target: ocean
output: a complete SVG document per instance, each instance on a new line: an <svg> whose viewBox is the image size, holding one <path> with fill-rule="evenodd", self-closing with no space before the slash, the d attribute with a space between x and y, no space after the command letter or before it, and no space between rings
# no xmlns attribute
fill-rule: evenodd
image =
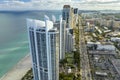
<svg viewBox="0 0 120 80"><path fill-rule="evenodd" d="M28 39L26 23L26 18L30 18L35 19L44 20L44 15L48 15L51 19L52 15L55 15L58 21L59 15L61 15L61 11L21 11L17 12L13 11L12 12L8 11L3 11L5 12L0 12L0 77L1 77L5 74L11 69L23 58L29 53Z"/></svg>

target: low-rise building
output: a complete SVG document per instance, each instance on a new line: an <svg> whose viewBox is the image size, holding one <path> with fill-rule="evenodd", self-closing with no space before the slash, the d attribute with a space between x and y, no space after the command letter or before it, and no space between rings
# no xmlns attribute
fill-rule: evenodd
<svg viewBox="0 0 120 80"><path fill-rule="evenodd" d="M111 37L111 41L116 42L120 42L120 38L118 37Z"/></svg>
<svg viewBox="0 0 120 80"><path fill-rule="evenodd" d="M116 48L113 44L107 43L103 43L105 44L98 42L87 42L87 46L89 50L89 54L96 55L116 55Z"/></svg>
<svg viewBox="0 0 120 80"><path fill-rule="evenodd" d="M107 34L106 35L106 36L115 37L120 36L120 32L116 31L117 32L111 32Z"/></svg>
<svg viewBox="0 0 120 80"><path fill-rule="evenodd" d="M106 76L109 75L105 72L97 72L96 70L95 74L101 76Z"/></svg>
<svg viewBox="0 0 120 80"><path fill-rule="evenodd" d="M112 31L110 30L105 30L104 33L108 33Z"/></svg>
<svg viewBox="0 0 120 80"><path fill-rule="evenodd" d="M106 44L101 44L97 46L97 50L110 50L115 51L116 49L114 45Z"/></svg>
<svg viewBox="0 0 120 80"><path fill-rule="evenodd" d="M102 43L98 42L87 42L87 47L91 47L95 45L100 45Z"/></svg>

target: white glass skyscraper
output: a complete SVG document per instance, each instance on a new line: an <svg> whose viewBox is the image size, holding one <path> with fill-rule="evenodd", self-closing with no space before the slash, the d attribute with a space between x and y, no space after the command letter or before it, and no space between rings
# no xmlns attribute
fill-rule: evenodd
<svg viewBox="0 0 120 80"><path fill-rule="evenodd" d="M52 21L45 19L45 21L35 20L31 19L27 19L27 25L29 38L30 50L32 56L33 68L34 80L59 80L59 31L54 26Z"/></svg>
<svg viewBox="0 0 120 80"><path fill-rule="evenodd" d="M66 34L65 36L66 32L66 23L63 19L62 21L62 17L60 20L60 31L59 29L60 33L60 59L64 59L65 57L65 38Z"/></svg>
<svg viewBox="0 0 120 80"><path fill-rule="evenodd" d="M60 50L59 57L60 61L61 60L65 58L65 38L66 34L65 36L66 32L66 21L61 19L63 18L60 16L60 21L56 21L54 24L54 26L58 28L59 32L59 38L60 40L59 45L60 43L59 52ZM53 19L53 21L54 21L54 20Z"/></svg>

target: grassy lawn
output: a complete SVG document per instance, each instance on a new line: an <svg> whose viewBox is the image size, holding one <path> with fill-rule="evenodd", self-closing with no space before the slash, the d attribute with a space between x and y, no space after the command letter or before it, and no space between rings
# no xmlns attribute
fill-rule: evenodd
<svg viewBox="0 0 120 80"><path fill-rule="evenodd" d="M68 64L73 64L74 60L73 57L73 53L66 53L66 57L68 62Z"/></svg>

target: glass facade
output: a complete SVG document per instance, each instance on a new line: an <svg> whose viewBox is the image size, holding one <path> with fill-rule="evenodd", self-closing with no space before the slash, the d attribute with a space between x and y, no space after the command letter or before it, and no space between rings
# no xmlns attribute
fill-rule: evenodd
<svg viewBox="0 0 120 80"><path fill-rule="evenodd" d="M53 28L51 29L44 26L43 26L44 24L42 23L45 23L40 21L41 24L38 24L37 26L38 21L38 19L36 23L32 23L35 24L34 27L30 26L31 25L27 26L30 28L28 29L29 33L30 47L32 57L33 67L34 80L59 80L59 44L58 39L59 41L59 35L58 37L59 32L57 32L57 30ZM42 26L44 27L41 27Z"/></svg>
<svg viewBox="0 0 120 80"><path fill-rule="evenodd" d="M66 22L66 27L69 28L70 26L69 27L70 21L70 13L71 15L70 10L72 8L64 8L62 14L63 21L64 19Z"/></svg>
<svg viewBox="0 0 120 80"><path fill-rule="evenodd" d="M48 67L47 62L48 64L47 60L47 56L46 45L46 35L45 30L40 29L42 30L38 29L40 30L36 32L36 37L37 35L36 39L37 37L37 43L38 53L39 59L38 57L39 61L40 74L41 76L40 75L41 79L42 80L48 80Z"/></svg>
<svg viewBox="0 0 120 80"><path fill-rule="evenodd" d="M31 51L33 63L33 69L34 73L32 74L36 74L34 78L35 80L39 80L38 74L38 70L36 69L38 69L37 62L36 53L35 44L34 31L30 29L29 32L30 37L29 35L30 39L30 41L31 45L30 43L31 49Z"/></svg>
<svg viewBox="0 0 120 80"><path fill-rule="evenodd" d="M55 43L56 39L55 34L51 34L50 37L50 39L51 43L50 41L51 45L51 62L52 66L51 66L53 74L52 72L52 80L56 80L55 76L53 75L56 75L55 72L56 71L55 66L56 66L55 59L55 55L56 51L55 50L56 44Z"/></svg>

